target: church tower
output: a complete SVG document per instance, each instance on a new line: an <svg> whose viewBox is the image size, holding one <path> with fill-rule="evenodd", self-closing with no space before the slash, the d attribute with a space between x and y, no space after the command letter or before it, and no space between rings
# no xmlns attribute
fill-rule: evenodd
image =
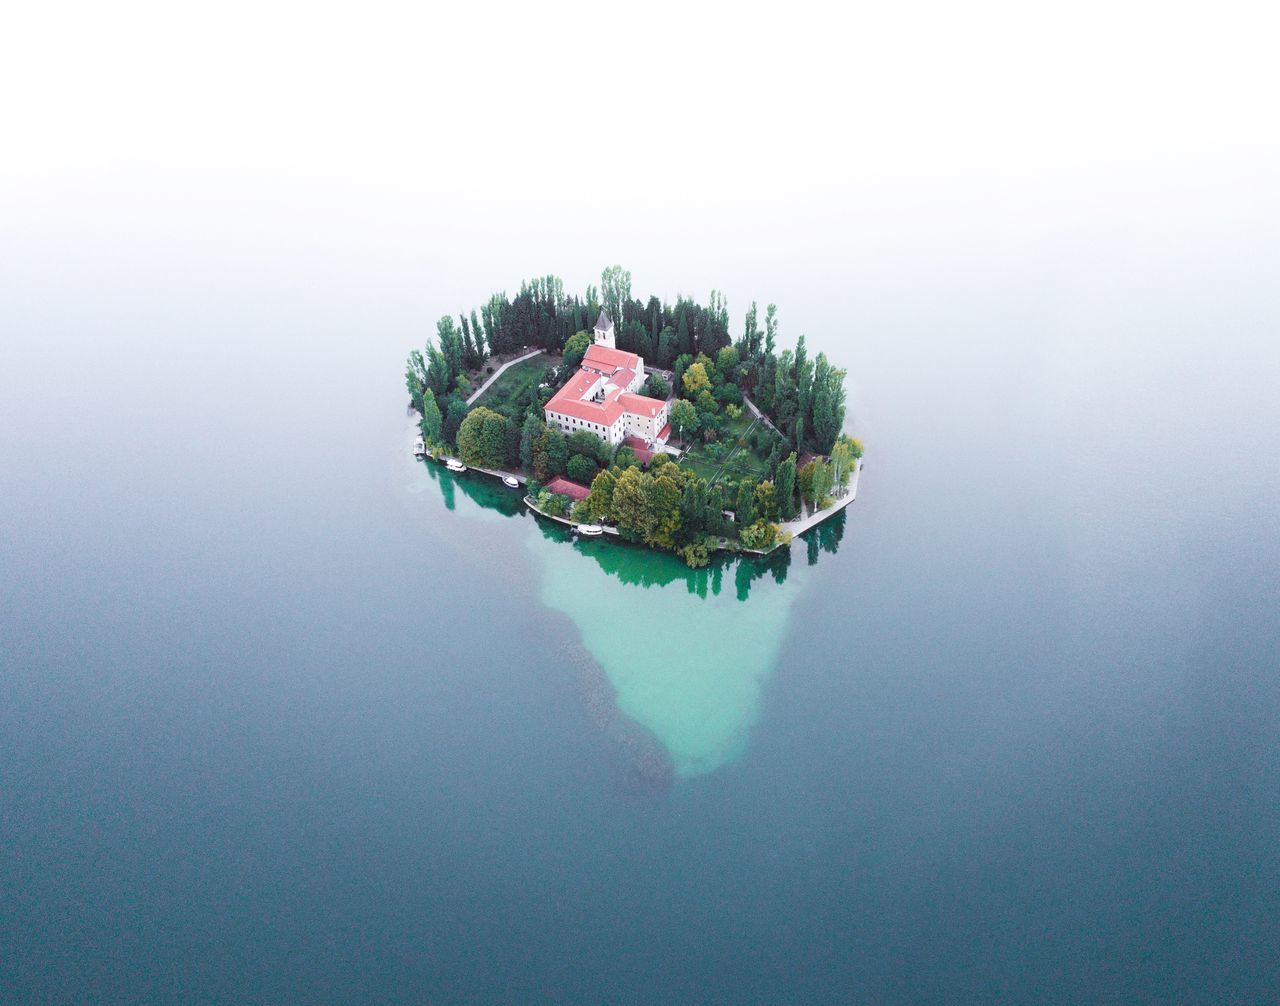
<svg viewBox="0 0 1280 1006"><path fill-rule="evenodd" d="M613 349L616 348L614 324L606 312L602 309L594 329L594 343Z"/></svg>

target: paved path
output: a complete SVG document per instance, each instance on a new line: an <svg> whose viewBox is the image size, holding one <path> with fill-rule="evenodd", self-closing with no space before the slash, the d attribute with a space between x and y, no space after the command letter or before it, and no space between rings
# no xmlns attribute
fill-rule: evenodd
<svg viewBox="0 0 1280 1006"><path fill-rule="evenodd" d="M471 406L509 367L545 352L541 349L535 349L502 365L466 400L466 405Z"/></svg>
<svg viewBox="0 0 1280 1006"><path fill-rule="evenodd" d="M762 422L780 437L787 438L777 428L772 422L745 394L742 399L756 419Z"/></svg>

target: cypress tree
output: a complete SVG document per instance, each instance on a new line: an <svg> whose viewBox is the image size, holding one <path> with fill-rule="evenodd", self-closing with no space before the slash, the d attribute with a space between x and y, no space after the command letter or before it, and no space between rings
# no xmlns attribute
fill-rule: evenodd
<svg viewBox="0 0 1280 1006"><path fill-rule="evenodd" d="M792 451L778 466L775 481L775 492L778 503L779 512L784 518L788 518L794 513L793 498L796 476L796 469L797 455Z"/></svg>

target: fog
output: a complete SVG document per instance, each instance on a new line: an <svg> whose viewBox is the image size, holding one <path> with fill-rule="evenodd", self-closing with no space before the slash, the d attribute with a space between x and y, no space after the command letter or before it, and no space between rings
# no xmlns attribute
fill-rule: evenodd
<svg viewBox="0 0 1280 1006"><path fill-rule="evenodd" d="M737 1000L898 1001L1253 1001L1274 985L1276 648L1280 326L1280 83L1266 11L1241 4L903 5L632 5L179 6L28 4L7 13L0 41L0 714L0 885L3 988L34 1000L189 997L244 1000L492 997L601 1002L621 987L690 1002L710 986ZM574 624L541 601L523 515L489 522L406 487L404 358L451 315L548 273L579 294L615 262L631 270L636 296L725 293L735 337L750 302L778 304L783 347L800 336L848 370L849 428L867 442L867 464L839 551L791 582L798 598L739 760L652 803L625 799L555 656L579 642Z"/></svg>

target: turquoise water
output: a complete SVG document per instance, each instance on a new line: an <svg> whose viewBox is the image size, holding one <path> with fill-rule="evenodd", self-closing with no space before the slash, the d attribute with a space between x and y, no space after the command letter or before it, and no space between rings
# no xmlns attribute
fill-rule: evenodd
<svg viewBox="0 0 1280 1006"><path fill-rule="evenodd" d="M409 492L415 496L434 486L444 507L463 524L455 531L480 540L497 515L521 515L523 541L530 554L536 588L543 603L570 618L586 651L605 676L618 711L659 741L677 777L690 778L710 773L740 756L747 746L771 672L778 664L805 575L789 576L791 555L785 548L767 559L720 558L705 569L691 570L676 556L608 539L582 540L553 522L539 520L518 503L519 494L497 486L496 481L474 473L458 477L431 463L423 463L423 471L409 470ZM823 532L832 551L838 541L838 527ZM808 551L803 539L793 547ZM811 533L815 547L822 538Z"/></svg>

